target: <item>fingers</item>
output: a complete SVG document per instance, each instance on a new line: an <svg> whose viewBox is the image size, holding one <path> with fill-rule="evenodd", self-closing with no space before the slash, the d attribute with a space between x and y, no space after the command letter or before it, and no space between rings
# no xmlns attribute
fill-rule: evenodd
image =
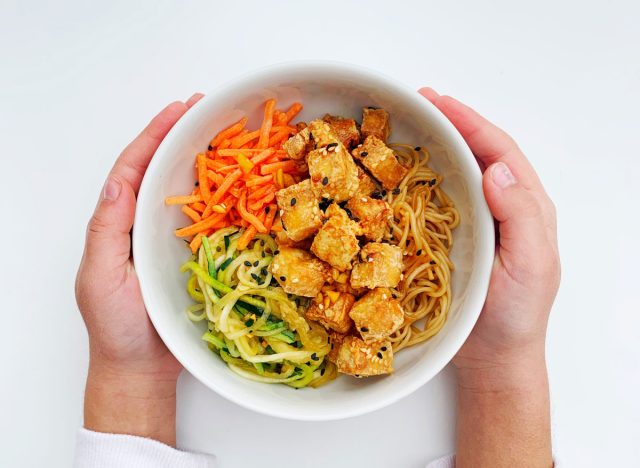
<svg viewBox="0 0 640 468"><path fill-rule="evenodd" d="M134 219L136 200L134 190L126 179L116 174L111 174L106 181L95 211L88 225L86 242L83 263L95 268L91 270L108 273L118 270L128 262L130 255L130 233Z"/></svg>
<svg viewBox="0 0 640 468"><path fill-rule="evenodd" d="M200 93L196 93L192 95L186 102L187 107L191 107L197 102L204 97L204 94Z"/></svg>
<svg viewBox="0 0 640 468"><path fill-rule="evenodd" d="M531 190L527 189L516 177L510 169L508 165L502 162L497 162L487 168L483 176L483 187L486 200L493 215L499 223L500 243L500 258L513 279L517 280L548 267L547 258L553 249L548 237L545 222L545 208Z"/></svg>
<svg viewBox="0 0 640 468"><path fill-rule="evenodd" d="M528 188L543 190L539 179L533 168L513 139L506 133L473 110L450 96L441 96L431 88L422 88L418 91L433 103L452 123L461 134L483 167L487 167L496 162L503 162L509 166L520 182Z"/></svg>

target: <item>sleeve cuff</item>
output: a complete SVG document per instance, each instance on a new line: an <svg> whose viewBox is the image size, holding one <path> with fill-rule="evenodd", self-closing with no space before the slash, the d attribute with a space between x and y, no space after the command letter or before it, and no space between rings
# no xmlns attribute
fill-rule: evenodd
<svg viewBox="0 0 640 468"><path fill-rule="evenodd" d="M129 435L100 433L81 428L78 432L74 468L104 468L116 466L120 467L153 468L216 468L216 460L214 456L205 454L187 452L175 449L158 441L142 437Z"/></svg>
<svg viewBox="0 0 640 468"><path fill-rule="evenodd" d="M455 454L453 455L448 455L433 461L428 464L425 468L455 468ZM556 457L554 455L553 468L560 468Z"/></svg>

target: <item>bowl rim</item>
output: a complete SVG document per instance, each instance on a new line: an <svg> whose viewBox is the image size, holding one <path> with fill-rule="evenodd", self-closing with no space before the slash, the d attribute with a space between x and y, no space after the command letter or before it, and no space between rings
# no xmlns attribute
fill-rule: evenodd
<svg viewBox="0 0 640 468"><path fill-rule="evenodd" d="M243 407L265 415L291 420L308 421L324 421L339 420L359 416L384 408L406 397L428 382L448 364L469 336L480 314L486 298L495 250L494 222L482 190L482 173L470 149L459 132L437 107L410 87L374 69L349 63L330 60L293 60L268 65L249 71L229 80L212 90L199 101L175 124L162 141L151 160L139 189L136 205L136 212L132 233L132 249L134 260L143 243L140 237L141 229L137 229L141 211L137 208L146 203L146 190L150 179L146 174L153 174L161 160L165 159L170 142L191 121L198 118L198 109L206 103L231 90L240 91L260 78L281 75L295 76L296 72L308 72L310 68L329 69L360 76L370 81L376 81L395 94L402 94L404 98L419 102L426 113L446 131L445 144L454 148L455 158L466 165L474 165L478 170L469 171L465 178L476 213L476 222L479 226L476 249L478 260L469 279L469 291L464 304L465 314L461 315L456 327L458 333L439 345L439 357L428 371L414 376L396 391L370 402L347 409L343 407L336 411L300 411L296 405L293 410L287 410L280 404L277 409L249 400L242 399L227 391L205 375L197 366L193 366L176 347L170 333L166 333L158 327L152 311L147 305L153 303L146 295L146 278L140 265L136 266L141 292L149 318L158 334L169 350L187 371L204 385L226 399Z"/></svg>

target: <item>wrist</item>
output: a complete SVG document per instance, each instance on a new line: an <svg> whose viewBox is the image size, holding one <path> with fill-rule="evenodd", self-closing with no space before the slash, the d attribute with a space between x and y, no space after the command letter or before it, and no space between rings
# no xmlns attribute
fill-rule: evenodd
<svg viewBox="0 0 640 468"><path fill-rule="evenodd" d="M155 439L169 445L175 445L176 386L178 377L171 373L139 372L112 366L105 362L92 359L89 368L85 393L84 424L86 428L98 432L128 434Z"/></svg>

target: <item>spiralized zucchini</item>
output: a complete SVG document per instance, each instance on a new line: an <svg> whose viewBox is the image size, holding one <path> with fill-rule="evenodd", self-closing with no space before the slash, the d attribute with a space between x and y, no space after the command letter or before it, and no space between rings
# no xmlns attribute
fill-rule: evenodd
<svg viewBox="0 0 640 468"><path fill-rule="evenodd" d="M327 332L318 324L306 322L299 309L300 298L287 294L273 279L268 267L278 246L270 236L258 234L245 250L238 251L237 246L242 230L235 227L227 227L205 238L196 255L182 265L181 271L191 273L186 286L188 294L196 302L185 311L193 322L207 321L208 327L202 338L211 350L220 356L234 372L248 379L265 383L281 383L296 388L321 386L337 376L336 367L325 358L330 350Z"/></svg>

